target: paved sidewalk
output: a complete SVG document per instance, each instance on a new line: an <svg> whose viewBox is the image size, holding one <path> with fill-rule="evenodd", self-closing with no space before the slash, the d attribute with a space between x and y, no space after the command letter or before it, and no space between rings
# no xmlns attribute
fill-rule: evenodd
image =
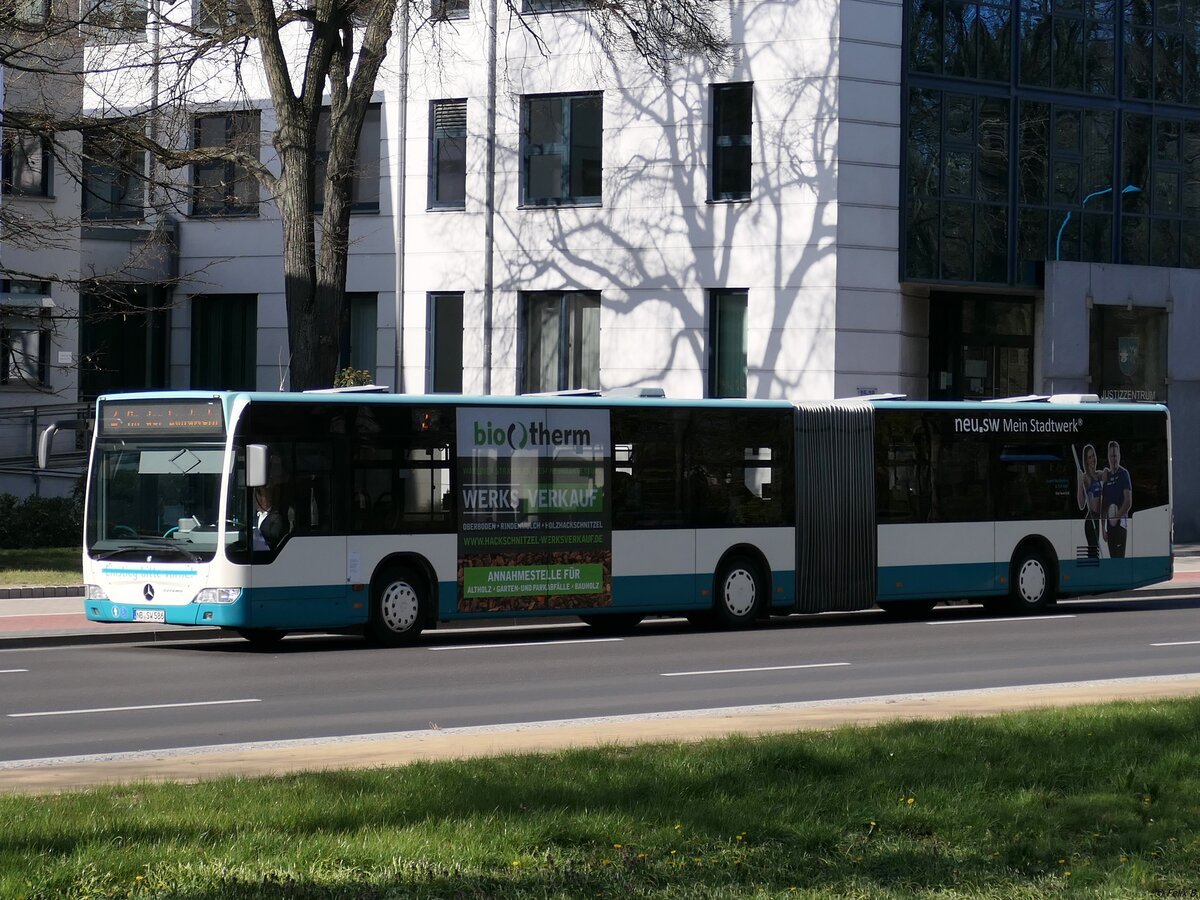
<svg viewBox="0 0 1200 900"><path fill-rule="evenodd" d="M51 588L25 588L9 589L9 595L0 594L0 649L36 646L143 641L203 640L230 636L230 632L213 627L177 626L140 623L124 623L120 624L91 622L85 617L82 585ZM1200 544L1176 547L1175 573L1172 581L1138 589L1138 593L1169 595L1200 593Z"/></svg>

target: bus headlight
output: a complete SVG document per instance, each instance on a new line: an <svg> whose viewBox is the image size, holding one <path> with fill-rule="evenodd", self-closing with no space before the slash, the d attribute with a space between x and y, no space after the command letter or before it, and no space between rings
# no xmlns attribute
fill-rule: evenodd
<svg viewBox="0 0 1200 900"><path fill-rule="evenodd" d="M87 584L85 587L85 600L108 600L107 594L101 586L93 584Z"/></svg>
<svg viewBox="0 0 1200 900"><path fill-rule="evenodd" d="M200 604L230 604L239 600L242 594L242 588L207 588L200 591L192 602Z"/></svg>

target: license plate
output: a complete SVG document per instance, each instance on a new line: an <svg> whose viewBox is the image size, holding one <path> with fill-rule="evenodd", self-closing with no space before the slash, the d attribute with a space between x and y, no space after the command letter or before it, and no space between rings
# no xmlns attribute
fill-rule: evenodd
<svg viewBox="0 0 1200 900"><path fill-rule="evenodd" d="M165 623L165 610L142 609L138 609L134 611L133 621Z"/></svg>

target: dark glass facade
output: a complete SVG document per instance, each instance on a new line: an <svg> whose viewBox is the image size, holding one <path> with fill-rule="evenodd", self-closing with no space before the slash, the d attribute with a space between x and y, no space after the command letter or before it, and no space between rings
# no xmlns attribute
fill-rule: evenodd
<svg viewBox="0 0 1200 900"><path fill-rule="evenodd" d="M1124 0L1010 0L1000 3L953 0L908 0L906 11L905 221L901 275L906 280L966 284L1033 286L1040 263L1053 259L1200 268L1200 0Z"/></svg>

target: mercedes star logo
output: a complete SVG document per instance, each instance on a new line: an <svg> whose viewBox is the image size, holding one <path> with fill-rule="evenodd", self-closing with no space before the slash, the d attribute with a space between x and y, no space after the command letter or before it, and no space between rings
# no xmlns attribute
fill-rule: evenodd
<svg viewBox="0 0 1200 900"><path fill-rule="evenodd" d="M152 601L155 595L155 591L153 585L149 584L146 584L143 589L143 596L146 601Z"/></svg>

